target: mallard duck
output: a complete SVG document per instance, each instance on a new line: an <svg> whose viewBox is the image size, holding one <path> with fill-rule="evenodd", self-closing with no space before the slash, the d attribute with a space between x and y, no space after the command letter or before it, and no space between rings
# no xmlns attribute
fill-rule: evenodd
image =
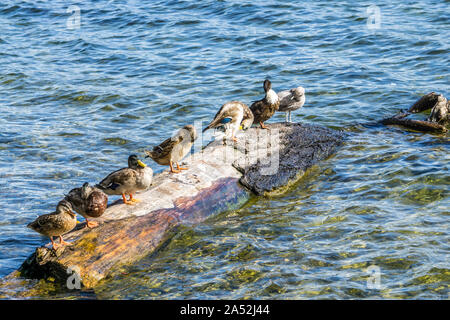
<svg viewBox="0 0 450 320"><path fill-rule="evenodd" d="M449 105L447 100L442 94L438 96L436 104L435 104L431 110L431 112L430 117L426 120L433 122L441 123L447 121L448 117L450 114Z"/></svg>
<svg viewBox="0 0 450 320"><path fill-rule="evenodd" d="M90 217L96 218L101 216L107 208L108 196L104 192L97 188L91 186L86 181L81 188L74 188L65 196L65 200L69 201L71 203L74 210L85 218L86 222L86 227L91 228L98 226L98 223L94 221L89 221Z"/></svg>
<svg viewBox="0 0 450 320"><path fill-rule="evenodd" d="M62 236L70 231L76 227L77 221L76 215L73 211L71 203L66 200L61 200L58 204L55 212L48 214L40 215L36 220L31 223L27 225L27 227L41 234L49 237L52 243L53 249L56 249L58 245L53 241L53 236L59 236L60 241L60 245L66 245L71 244L63 240Z"/></svg>
<svg viewBox="0 0 450 320"><path fill-rule="evenodd" d="M157 163L161 165L169 165L171 173L179 173L183 170L187 170L187 168L180 167L179 163L190 151L194 142L197 138L196 128L192 125L186 125L181 129L173 136L163 141L160 145L156 146L150 151L145 151L147 155L146 157L149 157ZM175 163L178 169L174 169L173 165Z"/></svg>
<svg viewBox="0 0 450 320"><path fill-rule="evenodd" d="M262 129L268 129L264 124L265 120L266 121L278 110L280 102L278 96L272 88L271 82L267 78L263 85L265 93L265 97L262 99L253 103L250 108L254 116L254 122L259 123Z"/></svg>
<svg viewBox="0 0 450 320"><path fill-rule="evenodd" d="M96 187L100 189L109 195L122 195L123 203L131 205L135 202L141 201L132 197L136 191L148 189L152 182L153 170L145 165L136 155L130 155L128 159L128 168L123 168L111 173L99 183ZM127 194L131 197L128 201L126 198Z"/></svg>
<svg viewBox="0 0 450 320"><path fill-rule="evenodd" d="M291 117L291 111L299 109L304 105L306 99L305 94L305 89L300 86L289 90L285 90L278 93L278 98L279 96L280 103L278 111L286 113L286 122L292 122Z"/></svg>
<svg viewBox="0 0 450 320"><path fill-rule="evenodd" d="M249 128L252 124L254 119L253 114L249 107L243 103L238 101L232 101L224 104L219 110L215 116L213 120L203 131L204 132L212 128L225 127L225 130L231 129L231 138L233 141L237 141L236 134L239 129L245 129Z"/></svg>

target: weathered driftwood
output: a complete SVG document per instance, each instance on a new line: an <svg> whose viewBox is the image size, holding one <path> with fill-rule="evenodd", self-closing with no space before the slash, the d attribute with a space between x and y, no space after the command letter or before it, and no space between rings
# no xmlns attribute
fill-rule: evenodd
<svg viewBox="0 0 450 320"><path fill-rule="evenodd" d="M434 92L430 92L419 99L409 108L408 112L411 113L417 113L425 111L430 109L434 107L438 100L439 94Z"/></svg>
<svg viewBox="0 0 450 320"><path fill-rule="evenodd" d="M141 202L134 206L125 205L118 201L109 207L101 218L97 220L100 224L97 228L76 230L66 236L67 240L74 241L72 245L56 251L43 247L37 249L12 276L44 279L51 277L63 284L75 269L84 287L92 287L118 266L134 262L155 251L173 232L178 225L199 223L215 213L240 207L250 197L250 192L241 186L238 181L258 194L273 192L299 178L311 166L332 154L343 139L343 134L323 127L303 124L270 124L268 130L253 128L238 135L239 142L216 140L201 151L192 155L185 161L190 169L180 174L170 174L166 171L156 175L151 188L145 192L137 195Z"/></svg>
<svg viewBox="0 0 450 320"><path fill-rule="evenodd" d="M419 120L405 119L410 114L404 113L400 113L393 117L387 118L382 120L381 123L385 125L400 125L407 128L419 131L430 132L442 133L446 133L448 130L446 127L437 123L433 122Z"/></svg>
<svg viewBox="0 0 450 320"><path fill-rule="evenodd" d="M431 92L423 96L419 99L411 106L407 112L400 112L394 116L381 120L381 123L385 125L399 125L413 130L426 132L445 133L449 130L443 125L448 119L438 119L434 122L429 119L425 121L419 120L407 119L407 117L413 113L417 113L432 109L436 106L438 102L441 95L435 92ZM450 110L449 102L442 96L441 99L444 99L448 106Z"/></svg>

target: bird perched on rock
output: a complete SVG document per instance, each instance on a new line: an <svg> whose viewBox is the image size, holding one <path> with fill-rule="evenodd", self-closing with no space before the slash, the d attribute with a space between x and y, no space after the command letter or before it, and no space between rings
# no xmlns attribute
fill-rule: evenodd
<svg viewBox="0 0 450 320"><path fill-rule="evenodd" d="M263 123L268 120L278 109L280 104L280 101L278 96L272 88L271 82L267 79L263 82L263 86L265 93L265 97L262 99L253 103L250 108L254 116L254 122L260 124L261 128L268 129Z"/></svg>
<svg viewBox="0 0 450 320"><path fill-rule="evenodd" d="M253 114L249 107L243 103L238 101L232 101L224 104L219 110L211 122L203 131L204 132L212 128L225 127L226 132L231 131L231 138L233 141L237 141L236 135L239 129L241 128L245 130L249 128L253 123Z"/></svg>
<svg viewBox="0 0 450 320"><path fill-rule="evenodd" d="M98 226L98 222L89 221L89 218L96 218L101 216L105 211L107 207L108 200L108 196L101 190L95 187L90 186L86 181L81 188L74 188L65 196L65 200L69 201L71 203L74 210L85 218L87 227L92 228Z"/></svg>
<svg viewBox="0 0 450 320"><path fill-rule="evenodd" d="M163 141L160 145L156 146L150 151L145 151L147 155L146 157L149 157L157 163L161 165L169 165L172 173L179 173L183 170L186 170L187 168L180 167L179 163L190 151L194 142L197 138L197 133L195 127L192 125L186 125L181 129L173 136ZM178 169L174 169L173 165L175 163Z"/></svg>
<svg viewBox="0 0 450 320"><path fill-rule="evenodd" d="M128 167L120 169L111 173L99 183L96 187L100 189L108 195L122 195L123 203L130 205L140 200L133 198L133 194L139 191L148 189L152 182L153 170L145 165L136 155L130 155L128 159ZM131 197L128 201L126 198L127 194Z"/></svg>
<svg viewBox="0 0 450 320"><path fill-rule="evenodd" d="M291 111L299 109L303 106L306 100L305 93L305 89L300 86L289 90L285 90L278 93L278 98L279 96L280 103L278 111L286 113L286 122L292 122L291 117Z"/></svg>
<svg viewBox="0 0 450 320"><path fill-rule="evenodd" d="M77 223L76 215L73 211L71 203L66 200L61 200L58 204L55 212L48 214L40 215L36 220L31 223L27 225L27 227L37 232L50 238L52 245L53 249L56 249L58 245L53 241L53 236L58 236L60 240L60 245L66 245L71 244L63 240L62 235L67 233L74 229Z"/></svg>
<svg viewBox="0 0 450 320"><path fill-rule="evenodd" d="M429 118L427 120L431 122L435 122L440 123L447 121L449 116L450 116L450 111L449 109L450 105L447 100L443 95L439 95L439 96L436 103L432 109L431 108L431 113Z"/></svg>

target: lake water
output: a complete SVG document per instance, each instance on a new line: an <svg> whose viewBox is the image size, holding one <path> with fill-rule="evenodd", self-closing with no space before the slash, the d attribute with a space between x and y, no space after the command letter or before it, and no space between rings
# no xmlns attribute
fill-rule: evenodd
<svg viewBox="0 0 450 320"><path fill-rule="evenodd" d="M96 182L114 169L124 166L130 153L139 153L164 139L179 127L197 120L210 120L222 103L237 99L249 104L262 96L262 80L270 78L276 91L303 85L308 96L304 108L293 113L293 120L345 130L350 134L343 148L312 171L284 195L271 198L254 197L240 210L222 213L197 226L185 227L158 253L122 270L89 293L76 293L44 286L37 297L146 299L151 298L275 298L279 299L406 298L448 299L450 283L449 249L450 185L449 136L426 134L372 124L409 106L422 95L434 90L449 97L450 63L450 1L358 1L167 1L143 0L79 1L0 1L0 188L2 195L0 214L0 277L10 273L46 239L24 227L38 215L52 211L65 192L87 181ZM284 121L284 113L277 113L270 121ZM147 161L157 172L165 169ZM1 294L5 298L15 296L15 291ZM425 119L426 113L415 116Z"/></svg>

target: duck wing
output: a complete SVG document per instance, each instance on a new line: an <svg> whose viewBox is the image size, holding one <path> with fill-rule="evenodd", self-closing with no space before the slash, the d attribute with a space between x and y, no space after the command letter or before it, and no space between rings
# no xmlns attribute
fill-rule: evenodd
<svg viewBox="0 0 450 320"><path fill-rule="evenodd" d="M118 170L111 173L96 186L97 187L104 190L109 189L114 190L121 185L131 184L135 182L137 177L136 171L130 168L123 168Z"/></svg>
<svg viewBox="0 0 450 320"><path fill-rule="evenodd" d="M92 217L100 217L105 211L107 207L108 199L107 195L102 191L97 189L96 188L89 196L87 200L86 207L85 212L86 210L86 214Z"/></svg>
<svg viewBox="0 0 450 320"><path fill-rule="evenodd" d="M45 214L36 218L36 220L26 226L38 232L42 232L48 230L53 230L58 229L64 226L65 222L62 216L58 214L53 213L51 214Z"/></svg>
<svg viewBox="0 0 450 320"><path fill-rule="evenodd" d="M239 102L233 101L222 105L222 106L219 110L215 116L213 120L203 131L204 132L209 129L217 127L223 125L232 121L233 117L237 116L236 115L236 112L235 107L238 105L242 106L243 105Z"/></svg>
<svg viewBox="0 0 450 320"><path fill-rule="evenodd" d="M253 113L249 107L247 105L243 104L244 115L243 120L249 119L253 119L254 117Z"/></svg>
<svg viewBox="0 0 450 320"><path fill-rule="evenodd" d="M262 115L264 111L265 107L265 99L263 99L261 100L255 101L250 107L250 109L252 112L255 118L256 118Z"/></svg>
<svg viewBox="0 0 450 320"><path fill-rule="evenodd" d="M152 151L145 151L147 155L153 159L156 159L168 157L169 155L172 151L175 146L183 141L183 136L181 135L176 135L176 136L169 138L165 140L160 144L152 149Z"/></svg>

